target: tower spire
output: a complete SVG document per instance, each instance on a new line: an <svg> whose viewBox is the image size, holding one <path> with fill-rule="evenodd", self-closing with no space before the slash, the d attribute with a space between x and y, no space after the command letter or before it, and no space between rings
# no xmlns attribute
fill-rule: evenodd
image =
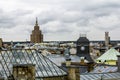
<svg viewBox="0 0 120 80"><path fill-rule="evenodd" d="M38 26L38 20L36 16L36 21L35 25Z"/></svg>

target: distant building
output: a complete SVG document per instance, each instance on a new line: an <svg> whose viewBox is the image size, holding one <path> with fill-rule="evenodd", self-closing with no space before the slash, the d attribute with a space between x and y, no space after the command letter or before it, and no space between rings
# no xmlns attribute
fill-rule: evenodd
<svg viewBox="0 0 120 80"><path fill-rule="evenodd" d="M36 22L34 27L34 31L33 29L31 36L30 34L30 41L33 43L39 43L43 42L43 36L42 32L39 28L37 19L36 17Z"/></svg>
<svg viewBox="0 0 120 80"><path fill-rule="evenodd" d="M2 47L3 42L1 37L0 39L0 47Z"/></svg>
<svg viewBox="0 0 120 80"><path fill-rule="evenodd" d="M109 49L109 45L110 41L109 32L105 32L105 46L107 49L108 50Z"/></svg>
<svg viewBox="0 0 120 80"><path fill-rule="evenodd" d="M96 60L97 63L102 63L110 65L117 65L116 62L117 64L118 58L117 56L120 56L120 53L116 50L113 48L112 48L108 50L102 55L98 58Z"/></svg>

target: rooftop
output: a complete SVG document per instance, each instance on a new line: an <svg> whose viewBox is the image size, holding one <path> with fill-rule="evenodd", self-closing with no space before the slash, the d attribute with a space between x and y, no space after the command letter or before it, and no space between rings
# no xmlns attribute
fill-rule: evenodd
<svg viewBox="0 0 120 80"><path fill-rule="evenodd" d="M51 61L46 57L42 55L42 54L35 50L29 50L31 49L26 50L22 50L23 49L19 50L13 50L7 51L9 50L5 51L1 51L0 54L0 62L1 60L0 69L0 75L1 77L5 77L6 78L12 74L12 71L13 65L18 65L35 64L36 73L35 76L38 77L47 77L67 75L67 74L63 69L59 67Z"/></svg>

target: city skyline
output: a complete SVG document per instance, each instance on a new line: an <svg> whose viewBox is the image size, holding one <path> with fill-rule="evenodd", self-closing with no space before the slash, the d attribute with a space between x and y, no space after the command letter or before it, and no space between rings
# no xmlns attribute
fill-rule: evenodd
<svg viewBox="0 0 120 80"><path fill-rule="evenodd" d="M87 34L88 39L93 40L104 40L105 38L105 32L108 31L111 38L111 40L120 40L119 34L120 34L120 8L120 1L118 0L90 0L92 1L86 0L43 0L45 1L39 0L9 0L11 1L5 0L1 0L0 7L0 13L1 11L0 18L0 38L2 38L4 42L5 41L23 41L27 40L30 41L30 35L34 27L36 19L37 16L38 20L38 25L40 26L40 30L41 30L44 36L44 41L76 41L81 33L86 34Z"/></svg>

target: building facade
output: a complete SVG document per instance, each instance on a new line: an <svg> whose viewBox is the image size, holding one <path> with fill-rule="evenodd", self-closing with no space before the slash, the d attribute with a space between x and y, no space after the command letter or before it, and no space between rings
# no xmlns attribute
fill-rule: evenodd
<svg viewBox="0 0 120 80"><path fill-rule="evenodd" d="M89 61L89 62L93 62L93 61L90 55L90 51L89 44L90 42L87 38L85 34L81 34L78 40L77 41L77 56L82 57L80 58L85 57L83 58Z"/></svg>
<svg viewBox="0 0 120 80"><path fill-rule="evenodd" d="M36 20L36 24L35 22L34 30L33 30L31 35L30 36L30 41L33 43L39 43L43 42L43 36L42 32L39 28L37 18Z"/></svg>

